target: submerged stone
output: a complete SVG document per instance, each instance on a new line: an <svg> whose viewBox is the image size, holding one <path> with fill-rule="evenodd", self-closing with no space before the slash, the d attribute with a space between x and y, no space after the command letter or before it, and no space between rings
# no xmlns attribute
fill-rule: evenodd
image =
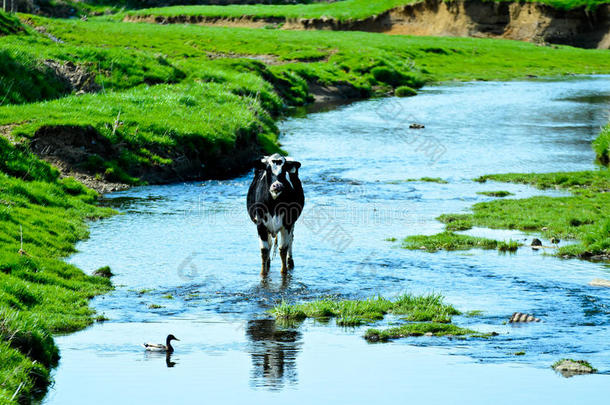
<svg viewBox="0 0 610 405"><path fill-rule="evenodd" d="M592 367L588 362L581 360L576 361L569 359L564 359L553 365L554 370L560 373L565 377L571 377L575 375L590 374L595 373L597 370Z"/></svg>
<svg viewBox="0 0 610 405"><path fill-rule="evenodd" d="M594 279L590 282L589 283L590 286L601 287L610 287L610 280L603 279L599 278L595 278L597 279Z"/></svg>

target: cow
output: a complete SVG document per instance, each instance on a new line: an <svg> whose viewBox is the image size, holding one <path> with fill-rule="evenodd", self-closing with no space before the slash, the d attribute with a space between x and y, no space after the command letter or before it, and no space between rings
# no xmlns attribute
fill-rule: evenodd
<svg viewBox="0 0 610 405"><path fill-rule="evenodd" d="M304 193L298 174L301 163L289 158L276 154L263 157L254 162L255 173L247 195L247 207L250 218L256 224L260 244L262 264L261 269L261 276L266 277L270 268L270 252L279 233L279 247L282 275L286 275L288 271L294 268L292 249L294 226L304 207Z"/></svg>

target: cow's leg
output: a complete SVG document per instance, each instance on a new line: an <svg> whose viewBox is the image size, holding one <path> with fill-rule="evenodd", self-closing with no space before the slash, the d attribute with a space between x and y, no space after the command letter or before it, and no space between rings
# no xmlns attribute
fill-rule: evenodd
<svg viewBox="0 0 610 405"><path fill-rule="evenodd" d="M281 261L282 262L281 269L282 275L292 268L288 259L290 256L290 261L292 261L290 251L292 243L292 227L287 227L280 229L280 244L279 248Z"/></svg>
<svg viewBox="0 0 610 405"><path fill-rule="evenodd" d="M290 242L288 247L287 264L289 270L292 270L294 267L294 263L292 251L293 242L294 236L293 237L294 231L294 225L290 230Z"/></svg>
<svg viewBox="0 0 610 405"><path fill-rule="evenodd" d="M261 258L262 262L261 271L261 276L266 277L269 271L270 267L270 251L272 244L272 240L271 235L263 224L260 224L256 227L258 232L261 251Z"/></svg>

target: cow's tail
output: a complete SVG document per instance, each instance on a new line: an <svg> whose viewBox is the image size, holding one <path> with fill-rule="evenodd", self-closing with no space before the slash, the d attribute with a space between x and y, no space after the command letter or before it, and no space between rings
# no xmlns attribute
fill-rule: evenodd
<svg viewBox="0 0 610 405"><path fill-rule="evenodd" d="M276 255L277 255L278 241L278 235L276 234L274 238L273 251L272 260L275 259Z"/></svg>

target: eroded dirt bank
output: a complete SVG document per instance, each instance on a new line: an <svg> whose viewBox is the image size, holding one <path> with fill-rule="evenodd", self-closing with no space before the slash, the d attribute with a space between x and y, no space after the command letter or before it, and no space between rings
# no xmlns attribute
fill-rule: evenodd
<svg viewBox="0 0 610 405"><path fill-rule="evenodd" d="M68 126L43 126L36 133L34 137L29 143L29 149L41 158L57 167L64 176L72 176L84 184L102 193L121 190L131 186L101 169L101 162L120 159L121 154L128 146L120 144L113 144L92 127ZM217 178L230 178L247 171L251 166L252 161L265 152L258 141L256 134L237 135L235 145L208 145L204 139L193 139L186 145L163 151L156 151L165 158L171 159L171 163L154 165L135 164L128 167L129 175L134 176L149 184L164 184L173 182Z"/></svg>
<svg viewBox="0 0 610 405"><path fill-rule="evenodd" d="M458 0L454 1L426 0L414 4L402 6L362 20L350 20L340 21L333 18L325 17L306 19L287 19L282 17L262 18L245 16L237 18L232 18L197 16L180 16L128 15L124 20L165 24L178 23L258 28L273 26L281 29L352 30L386 33L390 34L503 38L533 42L563 44L587 48L610 49L610 5L603 5L594 10L588 10L582 7L567 11L559 10L544 4L521 2L485 2L478 0Z"/></svg>

